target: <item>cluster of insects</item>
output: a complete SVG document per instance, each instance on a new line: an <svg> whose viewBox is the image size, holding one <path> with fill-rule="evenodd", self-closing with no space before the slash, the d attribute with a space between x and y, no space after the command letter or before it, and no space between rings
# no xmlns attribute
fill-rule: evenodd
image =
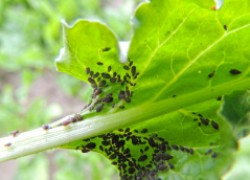
<svg viewBox="0 0 250 180"><path fill-rule="evenodd" d="M191 113L193 114L197 117L193 119L193 120L198 122L198 126L203 126L201 125L207 126L211 125L215 130L219 130L219 124L213 120L211 120L207 118L205 118L202 114L198 114L194 112Z"/></svg>
<svg viewBox="0 0 250 180"><path fill-rule="evenodd" d="M97 65L100 66L106 67L106 72L95 72L88 67L86 69L86 73L88 76L88 82L92 85L93 91L92 98L88 106L91 111L94 110L97 112L101 112L105 107L107 105L114 108L117 104L120 109L125 108L124 103L130 103L133 95L133 91L131 91L131 87L136 85L135 81L139 74L137 70L135 65L133 65L133 61L128 61L128 63L122 66L125 71L121 76L121 72L117 72L113 70L111 65L106 65L102 62L97 62ZM112 93L111 90L109 90L112 89Z"/></svg>
<svg viewBox="0 0 250 180"><path fill-rule="evenodd" d="M84 153L91 151L95 151L100 152L109 158L112 162L112 164L117 166L119 170L121 179L161 179L157 178L158 172L164 172L175 168L172 161L174 157L171 152L174 151L179 151L193 155L195 151L191 148L179 145L171 144L163 138L160 137L156 134L149 134L147 129L137 130L130 130L130 127L125 129L120 129L114 132L83 140L83 145L76 148Z"/></svg>

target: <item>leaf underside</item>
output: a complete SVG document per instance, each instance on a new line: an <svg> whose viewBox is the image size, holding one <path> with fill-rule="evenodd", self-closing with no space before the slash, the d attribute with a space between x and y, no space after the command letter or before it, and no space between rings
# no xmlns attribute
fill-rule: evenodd
<svg viewBox="0 0 250 180"><path fill-rule="evenodd" d="M248 47L250 26L250 4L245 0L234 1L230 0L226 1L220 10L216 11L211 9L212 1L165 1L154 0L150 2L142 3L136 11L134 19L134 34L131 42L127 60L124 64L119 61L119 52L117 39L106 26L97 22L79 21L72 27L64 25L64 36L65 46L56 62L58 70L69 74L90 84L94 90L90 101L83 114L87 117L124 111L147 104L180 97L191 103L183 107L166 114L144 120L143 123L136 123L129 127L121 127L116 130L90 138L65 144L62 148L77 149L83 152L96 151L106 156L119 170L122 179L154 179L158 178L183 179L219 179L228 169L232 161L233 153L237 148L233 125L237 124L237 119L228 119L227 112L231 107L225 103L222 107L224 101L230 104L235 98L246 97L241 94L230 98L227 94L223 99L225 94L235 90L240 90L245 93L250 81L250 45ZM213 98L203 102L193 101L189 93L197 93L197 99L202 99L211 92L215 94ZM249 122L249 117L245 116L244 123ZM235 107L240 108L242 103L238 103ZM236 83L240 83L239 87L232 86ZM244 113L250 112L246 106ZM166 108L175 104L167 104ZM223 116L218 113L220 108ZM224 92L219 94L215 91Z"/></svg>

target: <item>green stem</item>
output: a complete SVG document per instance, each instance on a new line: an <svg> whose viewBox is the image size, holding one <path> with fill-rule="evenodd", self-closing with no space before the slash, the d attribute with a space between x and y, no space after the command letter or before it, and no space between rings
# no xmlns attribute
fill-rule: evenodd
<svg viewBox="0 0 250 180"><path fill-rule="evenodd" d="M230 92L234 90L245 89L249 88L250 79L246 79L244 80L235 80L234 82L226 83L209 88L207 88L188 94L174 98L167 99L159 102L147 103L141 105L124 111L103 115L97 115L95 116L77 123L71 124L66 127L62 126L53 128L46 131L41 128L19 134L17 137L7 137L0 139L0 162L32 154L54 148L70 142L95 136L117 129L132 125L167 113L205 101ZM6 147L5 145L10 142L12 146Z"/></svg>

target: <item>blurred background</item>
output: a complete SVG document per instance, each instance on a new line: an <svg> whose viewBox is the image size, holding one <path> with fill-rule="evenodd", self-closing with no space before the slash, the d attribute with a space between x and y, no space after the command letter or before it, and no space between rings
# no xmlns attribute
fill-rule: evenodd
<svg viewBox="0 0 250 180"><path fill-rule="evenodd" d="M56 72L54 62L54 60L62 46L62 30L60 22L63 18L68 24L72 24L79 18L95 20L100 20L108 25L115 33L119 40L130 40L132 33L131 22L131 18L136 7L139 3L139 0L44 0L40 1L34 0L0 0L0 137L8 135L12 130L26 131L35 128L69 114L79 112L87 101L90 94L90 89L82 82L66 74ZM34 174L37 180L42 180L53 179L57 180L84 179L117 179L118 173L111 163L99 154L93 153L84 154L74 151L53 150L46 152L31 156L26 157L0 164L0 169L1 179L8 180L21 180L34 179Z"/></svg>

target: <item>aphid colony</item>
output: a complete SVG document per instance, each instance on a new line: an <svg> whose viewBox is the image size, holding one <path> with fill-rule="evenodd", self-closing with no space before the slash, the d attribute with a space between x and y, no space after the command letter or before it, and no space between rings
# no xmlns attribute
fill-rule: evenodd
<svg viewBox="0 0 250 180"><path fill-rule="evenodd" d="M211 125L215 130L219 130L219 124L213 120L209 120L209 119L204 117L203 115L195 113L196 112L192 112L192 114L196 115L196 119L195 117L193 120L198 122L198 126L202 126L202 125L206 126Z"/></svg>
<svg viewBox="0 0 250 180"><path fill-rule="evenodd" d="M142 129L141 131L135 130L130 130L130 128L125 129L120 129L117 131L109 133L88 139L84 140L82 146L78 146L76 149L80 150L84 153L91 151L95 151L100 152L109 158L112 162L112 164L117 166L119 170L121 179L160 179L157 176L159 172L167 171L174 168L174 165L170 162L174 158L170 151L182 151L183 153L194 154L194 149L186 147L177 145L172 145L167 141L156 134L145 134L149 131L146 129Z"/></svg>
<svg viewBox="0 0 250 180"><path fill-rule="evenodd" d="M133 61L128 61L127 65L123 65L123 70L124 68L125 72L117 72L113 71L111 65L105 65L105 63L101 62L97 62L98 67L99 66L106 67L107 70L104 72L96 72L92 71L88 66L86 69L86 73L88 76L88 81L91 85L93 89L92 99L91 100L87 107L92 111L93 109L97 112L101 112L105 107L105 106L109 106L113 108L118 104L120 104L118 108L122 109L126 107L122 104L131 102L131 99L133 95L133 93L130 89L137 84L133 82L135 81L139 74L137 71L136 66L133 65ZM123 75L120 74L123 73ZM113 88L108 88L111 87Z"/></svg>

